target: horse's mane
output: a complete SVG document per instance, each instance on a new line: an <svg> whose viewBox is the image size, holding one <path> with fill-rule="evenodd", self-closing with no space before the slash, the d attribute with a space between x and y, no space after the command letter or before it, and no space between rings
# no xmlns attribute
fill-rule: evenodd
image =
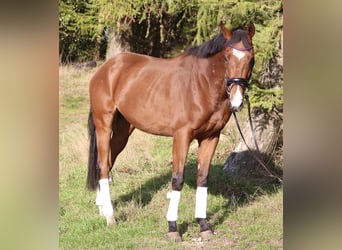
<svg viewBox="0 0 342 250"><path fill-rule="evenodd" d="M241 28L234 28L236 29L232 29L232 36L230 40L227 40L222 33L219 34L214 36L211 40L207 41L202 44L201 45L192 47L186 50L186 54L188 55L192 55L201 58L207 58L212 56L216 54L221 51L229 45L232 45L242 41L245 47L249 47L252 45L251 44L248 38L246 31Z"/></svg>

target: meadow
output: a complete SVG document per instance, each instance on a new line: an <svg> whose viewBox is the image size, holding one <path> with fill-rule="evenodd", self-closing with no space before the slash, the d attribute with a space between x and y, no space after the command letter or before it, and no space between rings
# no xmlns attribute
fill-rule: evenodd
<svg viewBox="0 0 342 250"><path fill-rule="evenodd" d="M116 223L114 227L108 228L104 218L100 217L95 202L95 193L86 189L88 147L87 123L89 108L88 85L90 78L96 69L76 69L71 66L61 66L59 70L60 85L59 90L59 225L59 249L283 249L283 188L264 178L243 178L229 175L221 168L239 138L238 132L232 118L222 132L221 138L213 160L209 178L208 199L208 223L215 232L214 238L208 242L200 242L199 227L194 217L196 185L197 157L197 141L191 144L185 169L185 181L181 196L179 211L178 227L184 242L178 243L169 242L166 238L167 228L166 213L169 201L165 196L171 188L171 167L172 163L171 152L172 138L154 136L135 130L131 137L125 150L120 154L112 171L113 181L110 185Z"/></svg>

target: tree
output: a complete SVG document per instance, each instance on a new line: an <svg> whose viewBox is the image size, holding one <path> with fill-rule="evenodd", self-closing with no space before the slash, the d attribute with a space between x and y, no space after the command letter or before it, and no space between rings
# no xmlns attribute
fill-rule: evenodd
<svg viewBox="0 0 342 250"><path fill-rule="evenodd" d="M103 55L103 45L104 41L103 31L99 25L98 7L94 5L92 0L59 0L59 48L60 60L61 62L82 61L92 59L99 59L101 52Z"/></svg>

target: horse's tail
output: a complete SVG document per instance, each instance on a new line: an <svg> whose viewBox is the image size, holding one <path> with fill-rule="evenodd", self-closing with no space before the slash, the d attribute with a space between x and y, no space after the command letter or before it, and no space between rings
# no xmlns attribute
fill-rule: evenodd
<svg viewBox="0 0 342 250"><path fill-rule="evenodd" d="M96 190L96 189L98 185L99 176L98 161L98 155L95 128L95 124L94 124L92 112L90 110L88 120L88 132L90 141L89 148L88 168L87 181L87 188L90 190Z"/></svg>

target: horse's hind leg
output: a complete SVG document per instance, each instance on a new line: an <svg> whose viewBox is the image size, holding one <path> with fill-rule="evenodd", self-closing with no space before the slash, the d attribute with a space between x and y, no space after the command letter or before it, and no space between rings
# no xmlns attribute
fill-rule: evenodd
<svg viewBox="0 0 342 250"><path fill-rule="evenodd" d="M111 146L108 150L108 169L103 173L108 173L108 175L103 176L105 183L109 182L109 173L110 170L113 166L117 156L123 150L127 143L129 135L131 134L134 129L134 127L130 125L124 117L117 111L115 111L111 129L108 138L110 138L108 143L106 141L106 145L109 144ZM114 218L107 218L104 211L105 207L103 206L104 200L102 200L109 196L109 189L108 194L104 195L107 196L104 198L100 188L97 192L96 203L98 205L100 214L106 216L108 225L112 225L114 222ZM102 173L102 168L101 171Z"/></svg>
<svg viewBox="0 0 342 250"><path fill-rule="evenodd" d="M116 111L115 113L112 130L113 132L110 142L111 157L110 160L110 168L112 168L114 164L117 157L120 153L125 147L128 141L129 136L130 136L134 129L133 125L132 125L123 117L119 111Z"/></svg>
<svg viewBox="0 0 342 250"><path fill-rule="evenodd" d="M97 113L94 112L93 116L96 129L97 146L98 154L99 179L99 183L96 200L96 203L99 207L101 214L106 217L107 225L110 226L115 223L114 218L114 214L110 196L109 185L109 151L110 137L112 130L113 112L109 112L103 113L101 112Z"/></svg>

